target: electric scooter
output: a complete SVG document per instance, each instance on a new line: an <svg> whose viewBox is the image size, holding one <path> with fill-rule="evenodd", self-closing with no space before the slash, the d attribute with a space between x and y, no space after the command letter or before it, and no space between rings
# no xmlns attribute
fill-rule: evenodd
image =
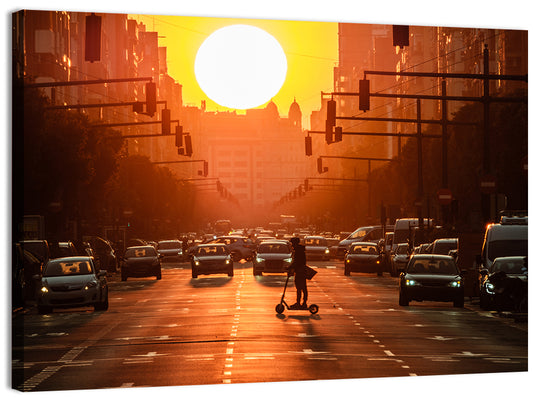
<svg viewBox="0 0 533 399"><path fill-rule="evenodd" d="M311 314L315 314L319 311L319 306L315 304L312 304L307 307L296 306L288 305L284 298L286 291L286 290L290 276L290 273L287 273L287 277L284 288L280 303L276 305L275 309L278 314L282 314L286 308L289 310L309 310Z"/></svg>

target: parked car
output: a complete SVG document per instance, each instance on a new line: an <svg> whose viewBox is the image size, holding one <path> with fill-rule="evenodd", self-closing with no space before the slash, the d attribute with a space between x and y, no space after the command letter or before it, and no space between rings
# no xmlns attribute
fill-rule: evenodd
<svg viewBox="0 0 533 399"><path fill-rule="evenodd" d="M149 244L144 246L136 246L127 248L124 255L124 262L121 269L121 280L126 282L128 277L146 277L155 276L159 281L162 277L161 270L161 261L162 255L158 254L155 248Z"/></svg>
<svg viewBox="0 0 533 399"><path fill-rule="evenodd" d="M253 265L253 276L262 275L262 273L286 273L292 262L292 248L290 242L283 240L272 240L268 241L263 241L258 247L255 255L252 261Z"/></svg>
<svg viewBox="0 0 533 399"><path fill-rule="evenodd" d="M53 312L53 308L63 308L93 306L95 310L108 310L108 287L105 270L97 272L93 262L93 258L85 256L57 258L49 260L42 270L42 277L36 274L35 279L41 282L37 297L37 306L40 314Z"/></svg>
<svg viewBox="0 0 533 399"><path fill-rule="evenodd" d="M512 310L514 304L501 292L497 292L496 286L494 278L497 273L505 273L504 277L518 279L527 283L527 277L528 271L527 262L527 258L523 256L514 256L510 257L500 257L495 259L488 269L482 269L480 272L480 307L485 310L497 309L502 310Z"/></svg>
<svg viewBox="0 0 533 399"><path fill-rule="evenodd" d="M215 239L207 243L212 244L217 243L226 245L226 246L232 255L234 261L239 261L242 259L251 260L253 256L255 248L253 241L249 238L242 236L233 235L229 236L222 236Z"/></svg>
<svg viewBox="0 0 533 399"><path fill-rule="evenodd" d="M57 258L77 256L78 255L78 251L74 245L71 241L61 241L57 242L53 241L49 243L50 253L50 258Z"/></svg>
<svg viewBox="0 0 533 399"><path fill-rule="evenodd" d="M330 259L330 251L325 238L321 236L304 236L303 244L305 247L306 258L309 260L313 259L326 261Z"/></svg>
<svg viewBox="0 0 533 399"><path fill-rule="evenodd" d="M182 262L185 258L183 252L183 245L182 241L178 240L162 240L158 242L157 250L159 254L164 255L164 261L169 261L173 260L178 262Z"/></svg>
<svg viewBox="0 0 533 399"><path fill-rule="evenodd" d="M208 244L199 244L191 256L191 262L192 278L197 278L200 274L205 275L212 274L225 273L230 277L234 276L233 259L230 251L225 244L219 243L212 243Z"/></svg>
<svg viewBox="0 0 533 399"><path fill-rule="evenodd" d="M410 256L409 251L409 247L407 243L399 243L396 247L392 252L391 261L391 266L390 275L396 278L399 274L399 270L404 269L407 264Z"/></svg>
<svg viewBox="0 0 533 399"><path fill-rule="evenodd" d="M26 300L34 300L36 290L34 276L37 275L41 275L42 267L42 263L37 257L27 250L23 249L23 246L19 243L15 243L13 252L12 269L12 304L13 308L19 307L25 305Z"/></svg>
<svg viewBox="0 0 533 399"><path fill-rule="evenodd" d="M430 301L452 301L455 307L464 307L464 285L462 276L453 258L446 255L418 254L411 257L405 269L401 270L399 282L399 306L408 306L410 301L414 300L419 301L429 300Z"/></svg>
<svg viewBox="0 0 533 399"><path fill-rule="evenodd" d="M349 249L345 256L344 265L345 270L344 274L349 277L351 272L377 273L380 277L383 273L382 257L377 244L372 242L356 242L351 244Z"/></svg>

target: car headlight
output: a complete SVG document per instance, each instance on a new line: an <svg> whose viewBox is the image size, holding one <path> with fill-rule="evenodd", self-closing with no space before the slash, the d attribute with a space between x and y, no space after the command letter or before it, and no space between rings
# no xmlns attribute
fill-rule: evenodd
<svg viewBox="0 0 533 399"><path fill-rule="evenodd" d="M89 289L94 287L98 284L96 282L92 281L91 281L87 283L84 288L85 290L89 290Z"/></svg>
<svg viewBox="0 0 533 399"><path fill-rule="evenodd" d="M492 294L494 294L495 293L494 288L495 288L493 284L489 282L487 282L485 286L487 293Z"/></svg>
<svg viewBox="0 0 533 399"><path fill-rule="evenodd" d="M49 292L48 287L46 286L42 286L40 292L41 290L41 293L45 294Z"/></svg>
<svg viewBox="0 0 533 399"><path fill-rule="evenodd" d="M408 286L416 286L421 284L416 281L417 280L411 279L406 279L405 281L405 285Z"/></svg>
<svg viewBox="0 0 533 399"><path fill-rule="evenodd" d="M226 264L230 264L231 263L231 259L230 258L226 258L225 262Z"/></svg>
<svg viewBox="0 0 533 399"><path fill-rule="evenodd" d="M350 263L352 261L348 258L346 258L346 263Z"/></svg>
<svg viewBox="0 0 533 399"><path fill-rule="evenodd" d="M260 257L256 257L256 262L259 263L264 262L265 260L265 259Z"/></svg>
<svg viewBox="0 0 533 399"><path fill-rule="evenodd" d="M283 259L284 262L288 263L292 263L292 258L287 258Z"/></svg>
<svg viewBox="0 0 533 399"><path fill-rule="evenodd" d="M195 259L194 262L195 266L200 266L200 261L197 259Z"/></svg>
<svg viewBox="0 0 533 399"><path fill-rule="evenodd" d="M448 282L448 286L454 288L460 288L462 285L462 281L460 280L454 280L456 281L451 281L449 284Z"/></svg>
<svg viewBox="0 0 533 399"><path fill-rule="evenodd" d="M326 248L325 250L325 254L329 254L330 253L329 248Z"/></svg>

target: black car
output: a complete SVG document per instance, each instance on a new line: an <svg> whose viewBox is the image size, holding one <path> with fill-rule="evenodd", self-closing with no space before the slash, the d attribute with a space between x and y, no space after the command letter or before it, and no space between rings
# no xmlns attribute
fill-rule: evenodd
<svg viewBox="0 0 533 399"><path fill-rule="evenodd" d="M136 246L127 248L124 255L124 262L121 269L121 280L126 281L128 277L146 277L155 276L157 280L161 279L161 261L162 255L158 254L155 248L149 244L144 246Z"/></svg>
<svg viewBox="0 0 533 399"><path fill-rule="evenodd" d="M196 278L201 274L205 275L212 274L225 273L230 277L234 276L233 259L230 251L225 244L214 243L212 244L199 244L191 255L191 262L192 278Z"/></svg>
<svg viewBox="0 0 533 399"><path fill-rule="evenodd" d="M453 257L445 255L418 254L411 256L405 269L401 271L399 282L399 306L408 306L411 300L422 301L426 300L433 301L452 301L455 307L464 307L464 284L462 276L457 266Z"/></svg>
<svg viewBox="0 0 533 399"><path fill-rule="evenodd" d="M352 272L377 273L380 277L383 273L382 258L379 249L378 244L371 242L356 242L351 244L349 249L345 256L344 267L345 265L345 271L344 273L347 277Z"/></svg>
<svg viewBox="0 0 533 399"><path fill-rule="evenodd" d="M262 275L263 272L270 273L286 273L289 267L292 263L292 248L290 243L285 240L268 240L260 243L253 259L253 275Z"/></svg>
<svg viewBox="0 0 533 399"><path fill-rule="evenodd" d="M482 269L480 272L481 277L480 282L480 307L485 310L499 309L503 310L508 309L512 309L513 305L506 296L499 293L496 286L496 275L504 273L505 278L518 279L524 282L527 288L527 275L528 271L527 262L527 258L523 256L513 256L511 257L500 257L495 259L488 269Z"/></svg>

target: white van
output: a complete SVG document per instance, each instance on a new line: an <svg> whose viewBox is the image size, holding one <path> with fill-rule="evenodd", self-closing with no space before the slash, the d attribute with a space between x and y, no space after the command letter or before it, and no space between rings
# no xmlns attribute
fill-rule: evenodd
<svg viewBox="0 0 533 399"><path fill-rule="evenodd" d="M394 228L394 233L392 245L392 252L395 252L397 246L401 243L408 243L408 241L414 237L415 228L419 226L419 218L403 218L401 219L397 219ZM424 218L423 220L424 228L430 228L434 226L434 222L433 219Z"/></svg>
<svg viewBox="0 0 533 399"><path fill-rule="evenodd" d="M489 224L486 229L482 250L481 258L482 268L489 269L495 258L513 256L528 256L528 225L527 216L523 217L507 216L502 216L500 223L494 224Z"/></svg>

